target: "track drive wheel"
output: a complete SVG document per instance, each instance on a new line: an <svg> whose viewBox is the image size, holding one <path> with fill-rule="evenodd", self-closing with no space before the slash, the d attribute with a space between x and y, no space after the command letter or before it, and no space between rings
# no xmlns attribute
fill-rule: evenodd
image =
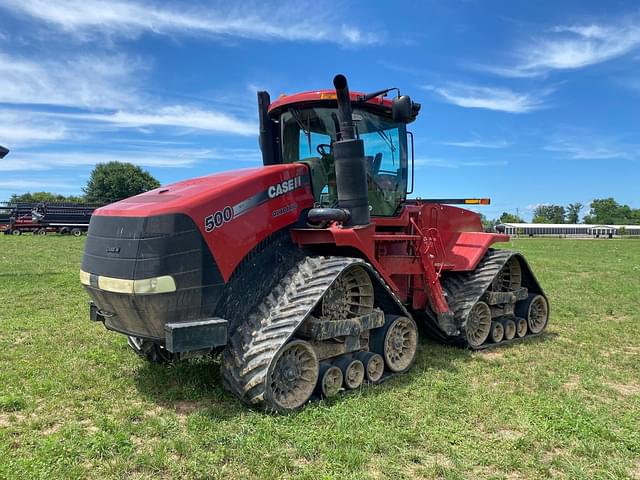
<svg viewBox="0 0 640 480"><path fill-rule="evenodd" d="M497 292L514 291L522 286L522 270L518 257L512 256L501 269L494 279L491 285L490 290Z"/></svg>
<svg viewBox="0 0 640 480"><path fill-rule="evenodd" d="M516 324L514 320L508 319L503 322L504 332L504 340L510 340L514 338L516 334Z"/></svg>
<svg viewBox="0 0 640 480"><path fill-rule="evenodd" d="M386 365L389 370L394 373L402 373L408 370L413 364L416 358L418 341L418 333L416 325L413 319L407 317L392 315L385 315L385 325L377 329L372 330L370 341L371 350L382 355Z"/></svg>
<svg viewBox="0 0 640 480"><path fill-rule="evenodd" d="M547 326L549 311L548 303L545 297L539 294L530 294L527 299L521 302L516 305L516 315L526 319L529 332L533 334L537 334L543 331Z"/></svg>
<svg viewBox="0 0 640 480"><path fill-rule="evenodd" d="M380 380L384 372L384 360L380 354L371 352L359 352L354 356L364 364L366 379L370 382L374 383Z"/></svg>
<svg viewBox="0 0 640 480"><path fill-rule="evenodd" d="M158 363L160 364L169 363L177 359L177 356L167 350L162 346L155 342L132 336L128 336L128 346L139 356L152 363Z"/></svg>
<svg viewBox="0 0 640 480"><path fill-rule="evenodd" d="M340 275L333 283L322 298L321 307L321 313L324 318L337 319L344 319L369 314L373 311L374 303L374 291L372 281L367 272L360 266L353 266L343 271Z"/></svg>
<svg viewBox="0 0 640 480"><path fill-rule="evenodd" d="M317 356L311 344L302 340L293 340L285 345L275 357L269 369L267 386L265 393L265 398L268 407L276 411L290 411L300 408L308 401L316 387L319 375L319 364Z"/></svg>
<svg viewBox="0 0 640 480"><path fill-rule="evenodd" d="M486 341L491 331L491 311L489 306L484 302L478 301L471 310L467 318L466 324L464 328L467 342L471 347L478 347Z"/></svg>
<svg viewBox="0 0 640 480"><path fill-rule="evenodd" d="M316 391L319 396L328 397L336 396L342 387L343 381L343 374L341 369L337 366L327 363L322 363L320 366L320 371Z"/></svg>
<svg viewBox="0 0 640 480"><path fill-rule="evenodd" d="M504 336L504 328L502 323L497 321L493 321L495 322L492 322L490 338L493 343L499 343L503 340Z"/></svg>

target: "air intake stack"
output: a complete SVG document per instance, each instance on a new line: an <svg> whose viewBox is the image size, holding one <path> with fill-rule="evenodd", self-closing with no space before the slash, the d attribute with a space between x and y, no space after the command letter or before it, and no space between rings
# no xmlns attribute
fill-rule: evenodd
<svg viewBox="0 0 640 480"><path fill-rule="evenodd" d="M337 96L339 128L339 139L333 143L333 152L335 164L338 202L338 207L350 211L349 219L345 222L345 226L368 225L370 220L367 183L364 154L364 142L360 139L356 138L355 127L353 120L350 96L346 77L340 74L335 76L333 81Z"/></svg>

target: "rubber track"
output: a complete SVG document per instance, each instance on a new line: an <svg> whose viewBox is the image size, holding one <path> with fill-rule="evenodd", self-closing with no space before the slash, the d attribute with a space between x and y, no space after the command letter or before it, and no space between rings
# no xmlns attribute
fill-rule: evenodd
<svg viewBox="0 0 640 480"><path fill-rule="evenodd" d="M263 300L254 312L233 331L223 354L222 370L224 385L245 403L270 408L265 397L266 381L272 360L318 303L325 292L346 267L356 264L362 266L386 287L373 268L361 259L345 257L309 257L301 261L286 274L278 284Z"/></svg>
<svg viewBox="0 0 640 480"><path fill-rule="evenodd" d="M517 255L523 268L529 270L530 274L534 278L525 260L518 252L504 249L489 249L473 271L450 274L443 278L443 287L446 292L449 305L461 330L463 331L466 324L467 317L472 308L490 286L492 281L509 259ZM457 339L469 347L462 332ZM471 348L478 349L486 348L495 344L489 344ZM508 342L518 341L523 339L513 339ZM542 290L536 284L536 290ZM500 343L494 345L501 345Z"/></svg>

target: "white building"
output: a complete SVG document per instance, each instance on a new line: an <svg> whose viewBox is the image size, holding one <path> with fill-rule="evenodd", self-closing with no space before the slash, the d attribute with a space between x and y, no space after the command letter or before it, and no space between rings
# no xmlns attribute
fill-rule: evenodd
<svg viewBox="0 0 640 480"><path fill-rule="evenodd" d="M561 236L590 237L598 237L619 236L621 231L626 235L633 235L640 236L640 225L608 225L586 224L550 224L528 223L504 223L496 226L495 231L512 235L529 236Z"/></svg>

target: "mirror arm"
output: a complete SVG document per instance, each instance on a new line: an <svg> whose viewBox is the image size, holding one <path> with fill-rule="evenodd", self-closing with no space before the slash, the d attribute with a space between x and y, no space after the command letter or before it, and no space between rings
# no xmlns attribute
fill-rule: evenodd
<svg viewBox="0 0 640 480"><path fill-rule="evenodd" d="M397 95L400 96L400 92L399 88L395 87L390 88L371 93L364 95L359 96L358 99L359 102L365 102L370 100L381 95L384 95L393 90L397 91Z"/></svg>

